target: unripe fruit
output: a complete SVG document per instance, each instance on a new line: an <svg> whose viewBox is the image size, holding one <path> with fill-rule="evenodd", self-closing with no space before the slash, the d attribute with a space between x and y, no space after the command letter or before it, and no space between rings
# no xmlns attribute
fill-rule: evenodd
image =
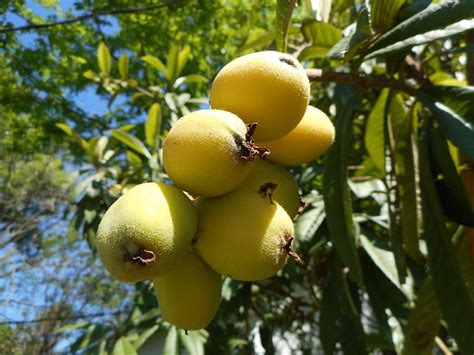
<svg viewBox="0 0 474 355"><path fill-rule="evenodd" d="M246 281L260 280L274 275L282 268L286 261L290 246L294 236L294 227L291 219L283 208L276 202L272 203L270 197L260 193L243 189L238 189L226 195L211 199L200 198L196 204L199 216L199 222L194 245L200 256L217 272L237 280Z"/></svg>
<svg viewBox="0 0 474 355"><path fill-rule="evenodd" d="M303 68L296 58L288 54L272 51L265 51L246 55L238 58L227 64L217 75L211 87L210 99L211 107L215 109L221 109L235 113L246 123L258 122L258 129L255 135L255 140L260 141L274 140L287 134L296 126L303 116L309 101L310 91L309 81Z"/></svg>
<svg viewBox="0 0 474 355"><path fill-rule="evenodd" d="M220 110L201 110L186 115L176 122L168 134L163 146L163 163L168 176L182 189L199 196L218 196L230 191L239 185L249 171L252 158L255 153L251 138L247 133L247 127L235 114Z"/></svg>
<svg viewBox="0 0 474 355"><path fill-rule="evenodd" d="M334 126L326 114L320 110L312 106L308 106L307 110L303 118L296 128L285 136L277 140L258 143L270 149L270 153L267 158L272 161L285 165L298 165L306 163L321 156L333 143L335 136L335 130Z"/></svg>
<svg viewBox="0 0 474 355"><path fill-rule="evenodd" d="M258 158L253 163L249 173L239 187L257 192L263 184L271 183L277 186L273 194L273 198L286 210L290 217L296 216L301 203L296 180L291 174L282 167L262 159Z"/></svg>
<svg viewBox="0 0 474 355"><path fill-rule="evenodd" d="M98 253L108 271L120 281L131 282L154 278L166 273L186 255L197 226L197 213L191 201L179 190L175 187L159 183L144 183L134 187L112 204L103 217L98 228L96 243Z"/></svg>
<svg viewBox="0 0 474 355"><path fill-rule="evenodd" d="M186 330L197 330L206 327L212 320L219 306L221 298L221 276L213 270L198 256L190 252L182 262L165 275L154 280L154 284L161 312L163 317L167 322Z"/></svg>

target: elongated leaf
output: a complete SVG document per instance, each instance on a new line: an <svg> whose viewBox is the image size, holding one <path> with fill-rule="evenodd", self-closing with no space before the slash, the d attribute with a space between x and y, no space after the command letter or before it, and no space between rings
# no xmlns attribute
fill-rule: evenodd
<svg viewBox="0 0 474 355"><path fill-rule="evenodd" d="M179 48L175 43L171 43L170 48L168 52L167 59L167 70L169 74L168 80L171 81L175 78L176 78L178 74L179 52Z"/></svg>
<svg viewBox="0 0 474 355"><path fill-rule="evenodd" d="M427 94L436 101L442 102L442 103L450 108L467 121L474 125L474 86L433 86L424 88L423 92Z"/></svg>
<svg viewBox="0 0 474 355"><path fill-rule="evenodd" d="M424 97L420 99L431 111L439 123L444 133L448 139L473 161L474 159L474 129L465 119L457 114L446 106L438 102L434 102Z"/></svg>
<svg viewBox="0 0 474 355"><path fill-rule="evenodd" d="M207 78L201 75L195 74L191 74L186 76L180 77L175 81L173 86L176 90L179 86L183 84L198 83L205 83L209 80Z"/></svg>
<svg viewBox="0 0 474 355"><path fill-rule="evenodd" d="M170 80L171 76L171 74L161 60L155 57L150 55L146 55L141 58L144 62L150 65L162 73L162 74L166 79Z"/></svg>
<svg viewBox="0 0 474 355"><path fill-rule="evenodd" d="M371 160L375 166L380 172L385 173L385 123L384 125L385 108L389 91L385 88L379 96L374 106L373 107L368 119L365 132L364 139L365 146Z"/></svg>
<svg viewBox="0 0 474 355"><path fill-rule="evenodd" d="M128 339L124 337L122 337L115 343L114 347L112 351L112 355L133 355L137 354L137 353L136 349Z"/></svg>
<svg viewBox="0 0 474 355"><path fill-rule="evenodd" d="M331 237L336 249L342 260L350 269L351 274L358 284L362 286L362 274L356 247L356 234L354 224L352 217L352 210L349 187L347 181L347 162L350 143L350 128L354 105L358 96L353 96L340 112L336 120L336 141L326 154L326 161L324 171L323 180L324 198L327 222Z"/></svg>
<svg viewBox="0 0 474 355"><path fill-rule="evenodd" d="M342 37L341 31L337 28L329 23L321 22L311 19L307 19L303 21L301 29L306 41L311 42L315 45L330 48L334 46Z"/></svg>
<svg viewBox="0 0 474 355"><path fill-rule="evenodd" d="M419 228L418 221L419 215L418 211L417 192L415 165L414 138L412 132L412 125L411 118L405 108L405 103L401 94L396 94L392 96L389 119L390 140L393 148L393 155L396 184L398 195L397 203L398 204L401 239L406 252L415 260L420 260L420 255L418 243L418 234ZM397 254L396 258L401 258Z"/></svg>
<svg viewBox="0 0 474 355"><path fill-rule="evenodd" d="M418 38L422 38L426 33L426 40L429 41L439 38L447 37L449 31L451 34L466 30L469 25L468 23L456 24L460 21L474 17L474 0L448 0L432 5L401 23L375 41L367 53L371 53L370 57L395 51L387 48L396 45L396 51L400 50L416 44L428 43L420 39L421 43L418 42ZM397 42L402 42L409 39L404 45L397 44ZM457 25L448 30L445 28L455 24ZM437 33L434 30L444 29Z"/></svg>
<svg viewBox="0 0 474 355"><path fill-rule="evenodd" d="M291 17L297 0L277 0L276 10L275 31L275 35L277 50L282 52L286 52L287 44L288 29L290 25Z"/></svg>
<svg viewBox="0 0 474 355"><path fill-rule="evenodd" d="M175 328L174 326L170 328L166 337L163 349L163 355L179 355L180 353L180 341L176 327Z"/></svg>
<svg viewBox="0 0 474 355"><path fill-rule="evenodd" d="M443 136L440 129L432 127L430 130L429 140L430 152L430 156L432 163L432 175L438 177L435 183L444 213L447 217L456 222L467 226L474 227L474 213L465 188L461 179L456 170L456 166L452 160L446 140Z"/></svg>
<svg viewBox="0 0 474 355"><path fill-rule="evenodd" d="M87 152L89 148L89 145L87 141L83 138L76 132L66 124L62 123L56 123L56 126L72 138Z"/></svg>
<svg viewBox="0 0 474 355"><path fill-rule="evenodd" d="M275 38L275 33L273 32L268 32L264 30L262 30L260 35L256 37L253 36L248 38L247 39L245 43L238 51L240 53L245 52L249 50L253 50L268 47L270 44Z"/></svg>
<svg viewBox="0 0 474 355"><path fill-rule="evenodd" d="M148 150L142 142L137 138L123 131L117 129L111 131L113 137L125 144L132 149L148 158L152 157L151 156L150 152Z"/></svg>
<svg viewBox="0 0 474 355"><path fill-rule="evenodd" d="M320 205L301 215L298 219L295 226L296 238L299 241L305 242L310 241L323 222L325 218L324 205L320 203Z"/></svg>
<svg viewBox="0 0 474 355"><path fill-rule="evenodd" d="M76 323L67 325L59 328L54 331L55 334L58 334L64 332L81 328L83 328L89 325L90 323L86 321L81 321Z"/></svg>
<svg viewBox="0 0 474 355"><path fill-rule="evenodd" d="M128 79L129 71L129 59L127 54L125 53L123 53L120 57L118 63L118 67L120 76L122 80L124 80Z"/></svg>
<svg viewBox="0 0 474 355"><path fill-rule="evenodd" d="M428 355L432 354L434 338L438 334L441 318L441 313L433 285L433 281L430 276L425 282L417 294L415 305L410 314L406 329L403 350L403 354L408 355L417 354L424 355Z"/></svg>
<svg viewBox="0 0 474 355"><path fill-rule="evenodd" d="M99 68L102 74L109 75L111 71L112 63L110 52L108 48L105 44L105 43L101 42L98 48L97 53L98 62Z"/></svg>
<svg viewBox="0 0 474 355"><path fill-rule="evenodd" d="M155 103L149 108L147 119L145 123L145 131L146 141L149 146L154 150L156 146L157 140L160 133L162 117L162 112L160 104Z"/></svg>
<svg viewBox="0 0 474 355"><path fill-rule="evenodd" d="M187 336L184 331L180 330L179 333L180 340L184 347L190 355L204 355L205 353L204 346L207 341L208 335L205 330L195 331L188 332Z"/></svg>
<svg viewBox="0 0 474 355"><path fill-rule="evenodd" d="M366 354L366 347L364 343L364 333L360 319L359 313L353 302L348 283L345 276L342 271L342 267L335 254L331 258L331 274L323 291L323 296L321 304L320 335L321 342L325 353L333 355L337 341L341 343L344 354Z"/></svg>
<svg viewBox="0 0 474 355"><path fill-rule="evenodd" d="M404 4L407 0L393 0L389 1L383 0L367 0L366 2L369 13L370 21L372 29L376 33L383 33L385 32L394 26L397 16L399 10Z"/></svg>
<svg viewBox="0 0 474 355"><path fill-rule="evenodd" d="M181 75L182 72L191 55L191 49L189 46L185 46L180 52L179 50L177 66L177 70L175 74L176 77Z"/></svg>
<svg viewBox="0 0 474 355"><path fill-rule="evenodd" d="M445 221L432 179L428 150L428 134L425 130L422 139L420 154L420 170L424 233L429 255L430 272L443 316L447 323L450 333L456 341L462 353L470 354L474 352L474 306L471 300L465 284L446 228Z"/></svg>
<svg viewBox="0 0 474 355"><path fill-rule="evenodd" d="M155 325L150 328L146 329L145 331L141 333L137 339L133 341L133 346L136 348L134 349L139 349L152 335L156 333L156 332L159 328L159 325Z"/></svg>

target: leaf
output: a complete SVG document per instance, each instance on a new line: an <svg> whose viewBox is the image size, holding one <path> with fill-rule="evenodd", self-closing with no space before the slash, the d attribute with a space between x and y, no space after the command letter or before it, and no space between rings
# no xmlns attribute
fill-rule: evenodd
<svg viewBox="0 0 474 355"><path fill-rule="evenodd" d="M139 337L134 341L133 342L133 346L136 348L134 349L139 349L152 335L156 333L156 332L159 328L159 325L155 325L150 328L147 329L139 335Z"/></svg>
<svg viewBox="0 0 474 355"><path fill-rule="evenodd" d="M253 50L268 47L270 44L275 38L275 34L272 32L268 32L264 30L263 29L263 34L262 34L255 38L253 36L248 38L243 46L239 48L238 53L241 53L249 50Z"/></svg>
<svg viewBox="0 0 474 355"><path fill-rule="evenodd" d="M362 285L362 273L358 258L355 239L356 235L354 224L352 217L352 210L349 187L347 181L347 166L348 154L350 146L350 128L353 111L357 96L353 96L343 107L336 120L336 138L335 142L326 154L325 165L323 179L324 200L326 213L326 219L330 233L331 239L344 264L349 267L350 273L359 285Z"/></svg>
<svg viewBox="0 0 474 355"><path fill-rule="evenodd" d="M328 48L328 49L332 47L342 38L342 34L340 30L334 26L328 23L322 22L317 21L312 19L305 19L302 24L301 31L306 41L311 42L315 45Z"/></svg>
<svg viewBox="0 0 474 355"><path fill-rule="evenodd" d="M443 132L450 141L472 160L474 160L474 130L465 119L440 102L434 102L425 97L419 97L424 104L429 108L440 125Z"/></svg>
<svg viewBox="0 0 474 355"><path fill-rule="evenodd" d="M147 119L145 123L145 131L146 141L153 151L155 150L158 137L160 133L162 117L162 112L160 104L154 102L149 109Z"/></svg>
<svg viewBox="0 0 474 355"><path fill-rule="evenodd" d="M472 21L461 21L474 17L474 0L449 0L432 5L404 21L388 32L384 34L374 42L366 54L370 54L365 58L368 59L380 55L402 50L409 47L432 41L439 38L443 38L466 30L472 28Z"/></svg>
<svg viewBox="0 0 474 355"><path fill-rule="evenodd" d="M99 68L102 74L109 75L111 71L112 61L109 49L108 48L105 44L105 43L101 42L98 48L97 53L98 62Z"/></svg>
<svg viewBox="0 0 474 355"><path fill-rule="evenodd" d="M474 306L467 289L454 253L454 249L448 234L444 218L431 175L428 151L428 133L425 129L423 133L420 152L420 182L422 199L424 234L427 246L429 257L430 272L443 316L447 323L451 335L459 346L461 353L470 354L474 352L474 339L472 332L474 328Z"/></svg>
<svg viewBox="0 0 474 355"><path fill-rule="evenodd" d="M278 51L282 52L286 52L287 48L287 43L288 29L290 24L291 18L294 8L296 4L296 0L277 0L276 8L275 31L276 46Z"/></svg>
<svg viewBox="0 0 474 355"><path fill-rule="evenodd" d="M122 53L122 54L119 59L118 64L119 73L122 80L124 80L128 79L129 71L129 59L126 53Z"/></svg>
<svg viewBox="0 0 474 355"><path fill-rule="evenodd" d="M101 79L99 77L94 71L91 70L88 70L83 73L83 76L88 79L96 81Z"/></svg>
<svg viewBox="0 0 474 355"><path fill-rule="evenodd" d="M455 164L452 160L446 140L439 128L431 127L429 133L429 147L430 159L432 163L432 176L437 178L435 184L444 213L447 217L456 222L467 226L474 227L474 212L468 197L468 195L461 179L457 172Z"/></svg>
<svg viewBox="0 0 474 355"><path fill-rule="evenodd" d="M83 328L89 325L90 323L86 321L81 321L76 323L67 325L59 328L54 331L54 334L58 334L64 332L81 328Z"/></svg>
<svg viewBox="0 0 474 355"><path fill-rule="evenodd" d="M169 75L168 80L172 82L174 78L178 76L177 70L178 71L179 52L179 48L175 43L171 43L170 48L168 52L167 59L167 68Z"/></svg>
<svg viewBox="0 0 474 355"><path fill-rule="evenodd" d="M165 339L163 350L163 355L179 355L180 353L180 344L178 334L176 327L172 326L169 330L167 335Z"/></svg>
<svg viewBox="0 0 474 355"><path fill-rule="evenodd" d="M83 138L76 132L66 124L62 123L56 123L55 125L69 136L75 140L81 147L83 149L87 152L88 152L89 146L88 142Z"/></svg>
<svg viewBox="0 0 474 355"><path fill-rule="evenodd" d="M369 11L370 23L372 28L375 33L383 33L385 32L394 26L397 16L399 9L405 4L406 0L393 0L389 1L383 0L366 0L367 7Z"/></svg>
<svg viewBox="0 0 474 355"><path fill-rule="evenodd" d="M180 75L181 75L182 72L184 68L190 57L191 52L191 48L189 46L185 46L179 53L178 56L177 69L175 75L176 77Z"/></svg>
<svg viewBox="0 0 474 355"><path fill-rule="evenodd" d="M173 86L176 90L179 86L183 84L198 83L207 83L208 79L205 77L201 75L195 74L191 74L189 75L180 77L175 81Z"/></svg>
<svg viewBox="0 0 474 355"><path fill-rule="evenodd" d="M152 157L151 156L150 152L148 150L142 142L137 138L125 132L118 129L116 129L111 131L112 136L137 152L143 155L148 158Z"/></svg>
<svg viewBox="0 0 474 355"><path fill-rule="evenodd" d="M353 302L348 283L345 276L342 271L342 266L338 260L336 255L331 255L331 272L328 280L323 290L320 313L320 338L324 352L328 354L335 354L335 347L337 342L341 342L342 348L344 354L366 354L366 347L364 343L364 333L360 319L360 315Z"/></svg>
<svg viewBox="0 0 474 355"><path fill-rule="evenodd" d="M388 89L384 89L380 94L368 118L364 138L365 146L371 160L377 169L385 175L385 122L384 124L385 108L389 92Z"/></svg>
<svg viewBox="0 0 474 355"><path fill-rule="evenodd" d="M137 354L136 348L135 348L129 340L125 337L121 337L115 344L113 349L112 351L112 355L133 355Z"/></svg>
<svg viewBox="0 0 474 355"><path fill-rule="evenodd" d="M205 353L204 345L206 344L208 336L207 332L203 330L197 331L191 331L186 335L184 331L180 330L179 332L180 340L184 347L190 355L204 355Z"/></svg>
<svg viewBox="0 0 474 355"><path fill-rule="evenodd" d="M171 74L161 60L153 56L149 55L146 55L140 58L146 63L150 65L162 73L162 74L166 79L170 80L171 76Z"/></svg>
<svg viewBox="0 0 474 355"><path fill-rule="evenodd" d="M320 204L312 209L306 212L299 217L295 225L296 240L303 242L307 242L311 240L321 225L324 221L325 218L324 205Z"/></svg>
<svg viewBox="0 0 474 355"><path fill-rule="evenodd" d="M423 93L427 94L436 101L442 102L442 103L450 108L466 120L474 124L474 86L462 86L464 87L456 86L430 86L423 88Z"/></svg>

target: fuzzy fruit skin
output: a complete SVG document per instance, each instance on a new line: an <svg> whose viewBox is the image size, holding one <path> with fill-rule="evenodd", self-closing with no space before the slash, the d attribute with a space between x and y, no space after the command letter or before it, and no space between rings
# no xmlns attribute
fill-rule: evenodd
<svg viewBox="0 0 474 355"><path fill-rule="evenodd" d="M221 298L221 276L211 268L198 256L190 251L186 256L182 262L165 275L159 278L153 280L157 297L162 315L167 322L186 330L196 330L204 328L211 322L219 306Z"/></svg>
<svg viewBox="0 0 474 355"><path fill-rule="evenodd" d="M176 122L168 134L163 147L163 163L168 176L174 181L177 186L195 195L208 197L221 195L235 188L244 179L250 168L251 162L242 159L241 143L245 141L247 127L235 114L220 110L201 110L186 115Z"/></svg>
<svg viewBox="0 0 474 355"><path fill-rule="evenodd" d="M249 281L261 280L276 274L284 265L287 259L287 251L285 247L290 239L294 237L294 227L291 219L284 209L277 202L271 203L269 199L256 192L243 189L238 189L226 195L211 199L200 198L196 203L199 217L199 222L194 245L198 253L216 272L230 277L236 280Z"/></svg>
<svg viewBox="0 0 474 355"><path fill-rule="evenodd" d="M217 75L211 87L210 100L212 108L225 110L235 113L246 123L258 122L258 126L255 135L255 141L265 141L277 139L287 134L296 126L303 116L309 102L310 86L307 76L303 68L296 58L288 54L272 51L264 51L243 56L236 59L227 64ZM285 61L295 64L293 65L285 63Z"/></svg>
<svg viewBox="0 0 474 355"><path fill-rule="evenodd" d="M134 187L112 204L103 217L98 228L96 243L98 253L108 271L117 279L124 282L136 282L142 280L155 278L166 273L186 255L197 226L197 213L192 203L180 190L175 187L159 183L144 183ZM131 260L130 253L134 253L141 248L152 251L155 255L155 261L147 265L142 265Z"/></svg>
<svg viewBox="0 0 474 355"><path fill-rule="evenodd" d="M277 140L259 143L261 145L270 149L270 153L266 158L270 160L285 165L301 165L319 157L330 147L334 140L335 136L335 130L334 126L326 114L320 110L312 106L308 106L307 110L298 126L285 136Z"/></svg>
<svg viewBox="0 0 474 355"><path fill-rule="evenodd" d="M284 168L273 163L259 158L257 158L252 165L250 172L239 187L253 191L258 191L263 184L270 182L276 184L277 187L273 194L273 198L285 209L290 217L294 217L297 213L300 207L300 197L298 189L298 185L294 177Z"/></svg>

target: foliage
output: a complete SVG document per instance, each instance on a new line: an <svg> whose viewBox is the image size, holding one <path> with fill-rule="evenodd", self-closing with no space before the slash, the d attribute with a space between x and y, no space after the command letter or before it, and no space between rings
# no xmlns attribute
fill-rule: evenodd
<svg viewBox="0 0 474 355"><path fill-rule="evenodd" d="M168 355L185 349L189 354L257 352L282 353L284 349L306 353L366 353L381 351L411 354L430 353L439 346L468 355L474 351L474 272L474 242L468 233L474 225L474 212L460 174L471 167L465 157L474 161L474 88L466 81L474 76L474 42L467 31L473 30L473 0L428 1L301 1L258 2L225 0L172 2L160 9L99 17L36 31L29 47L17 32L1 34L6 40L0 59L0 108L8 120L1 133L4 153L16 166L12 184L7 183L8 167L0 167L1 188L15 205L31 194L35 170L47 163L52 167L38 196L40 202L47 201L50 192L64 189L68 180L58 161L47 159L45 154L51 153L72 165L65 171L77 170L73 205L63 199L64 215L71 220L70 243L53 236L49 249L75 254L69 250L80 245L84 269L72 273L80 286L76 302L113 310L104 322L85 317L55 331L68 339L68 351L128 353L159 347ZM94 258L94 240L97 226L107 207L131 186L144 181L168 180L160 159L163 140L172 124L185 113L208 106L208 87L219 68L238 55L268 48L286 49L303 61L312 81L312 103L333 115L338 137L326 156L301 168L293 168L306 206L296 223L298 252L307 264L304 268L290 262L278 276L259 282L245 283L224 279L222 307L208 329L187 335L163 321L150 282L118 287ZM71 18L81 12L132 8L135 4L124 1L93 2L81 1L63 15ZM106 113L97 114L78 107L72 97L92 88L107 105ZM41 19L20 0L8 4L8 11L37 24ZM61 10L57 7L47 22L58 20ZM29 220L29 212L20 211L19 218ZM86 290L93 290L95 297L86 298ZM79 308L75 303L70 311L74 316ZM35 242L26 237L26 246ZM319 11L310 6L319 3Z"/></svg>

